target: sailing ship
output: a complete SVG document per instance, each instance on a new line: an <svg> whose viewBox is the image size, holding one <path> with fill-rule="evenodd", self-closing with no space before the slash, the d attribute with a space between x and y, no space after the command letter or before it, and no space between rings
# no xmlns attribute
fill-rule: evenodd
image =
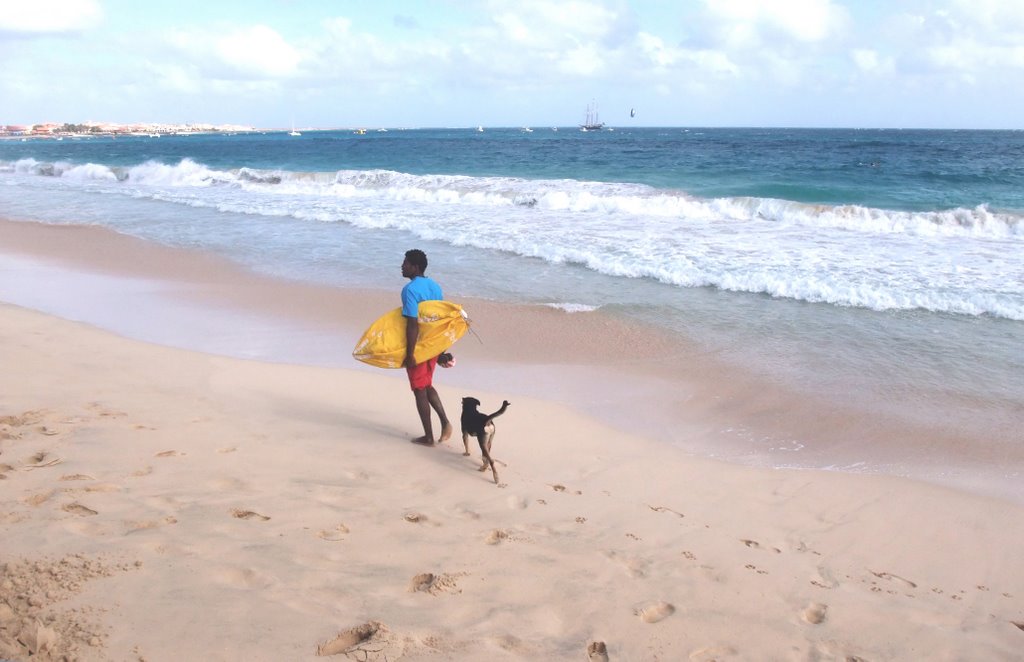
<svg viewBox="0 0 1024 662"><path fill-rule="evenodd" d="M587 106L585 123L580 126L582 132L601 130L604 126L604 122L600 122L596 102L592 102Z"/></svg>

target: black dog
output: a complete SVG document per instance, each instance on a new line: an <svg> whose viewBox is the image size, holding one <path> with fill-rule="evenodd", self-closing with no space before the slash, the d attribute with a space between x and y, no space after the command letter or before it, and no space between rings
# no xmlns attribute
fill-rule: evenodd
<svg viewBox="0 0 1024 662"><path fill-rule="evenodd" d="M493 419L505 412L510 403L506 400L498 411L488 415L479 412L480 401L472 397L463 397L462 402L461 427L466 456L470 455L469 448L469 437L473 436L477 438L483 458L483 463L479 471L484 471L490 466L496 485L499 481L498 474L494 460L490 457L490 450L495 431Z"/></svg>

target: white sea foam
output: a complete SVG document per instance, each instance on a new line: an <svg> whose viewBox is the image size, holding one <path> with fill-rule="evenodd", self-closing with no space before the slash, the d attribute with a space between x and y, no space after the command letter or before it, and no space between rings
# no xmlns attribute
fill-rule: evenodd
<svg viewBox="0 0 1024 662"><path fill-rule="evenodd" d="M591 305L579 303L546 303L545 306L561 310L568 313L577 313L592 312L600 308L600 306Z"/></svg>
<svg viewBox="0 0 1024 662"><path fill-rule="evenodd" d="M706 287L878 310L920 309L970 315L991 315L1024 321L1024 265L1019 258L1024 245L1024 218L993 211L986 207L918 212L809 204L773 199L744 197L705 199L637 184L440 175L416 175L385 170L310 172L253 169L219 170L185 158L173 166L152 161L125 168L22 160L0 163L0 171L55 178L70 186L99 187L133 197L241 214L346 224L373 230L398 230L456 246L499 250L556 264L578 265L607 276L654 280L679 287Z"/></svg>
<svg viewBox="0 0 1024 662"><path fill-rule="evenodd" d="M503 177L474 177L454 175L417 175L381 170L316 173L260 170L247 168L231 171L210 168L187 158L173 165L151 161L122 170L91 164L75 166L62 163L44 163L28 158L13 163L0 161L0 170L86 180L112 178L146 186L203 187L220 184L284 196L370 197L427 204L537 208L545 211L618 216L638 216L716 222L762 220L786 227L803 226L840 229L871 234L905 234L925 236L1024 237L1024 220L1018 215L994 212L986 206L922 212L877 209L853 205L817 205L774 199L749 197L700 199L678 192L665 192L640 184L584 182L572 180L527 180Z"/></svg>

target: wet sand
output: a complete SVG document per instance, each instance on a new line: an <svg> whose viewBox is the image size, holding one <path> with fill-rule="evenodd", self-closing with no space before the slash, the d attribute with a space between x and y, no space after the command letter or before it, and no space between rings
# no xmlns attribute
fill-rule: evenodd
<svg viewBox="0 0 1024 662"><path fill-rule="evenodd" d="M474 320L473 331L453 349L460 360L458 368L438 375L445 383L470 391L484 389L557 401L619 429L657 439L697 455L759 466L817 468L907 476L1024 502L1024 443L974 443L981 429L955 429L863 409L856 397L838 399L793 392L784 384L756 376L662 330L631 323L601 311L572 313L544 306L508 306L485 300L460 299ZM396 266L395 292L332 287L275 278L253 272L215 256L160 246L97 227L48 225L0 220L0 257L7 266L6 282L0 282L0 299L94 325L135 339L241 358L370 370L352 360L348 352L370 321L395 304L402 281Z"/></svg>

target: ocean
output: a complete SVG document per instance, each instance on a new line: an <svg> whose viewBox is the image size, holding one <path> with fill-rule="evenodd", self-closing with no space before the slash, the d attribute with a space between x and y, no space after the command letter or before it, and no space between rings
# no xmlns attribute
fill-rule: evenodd
<svg viewBox="0 0 1024 662"><path fill-rule="evenodd" d="M600 314L662 329L709 356L791 391L946 431L973 447L957 451L986 475L1020 491L1024 435L1024 132L923 130L635 128L582 132L573 127L535 127L529 133L518 128L315 131L296 137L280 132L239 134L0 141L0 217L56 224L95 224L157 243L209 252L272 276L348 288L398 289L397 264L406 248L422 247L448 296L557 307L570 315ZM908 473L905 467L942 453L921 443L907 457L895 452L890 462L831 464L810 452L814 439L752 440L737 455L775 464Z"/></svg>

